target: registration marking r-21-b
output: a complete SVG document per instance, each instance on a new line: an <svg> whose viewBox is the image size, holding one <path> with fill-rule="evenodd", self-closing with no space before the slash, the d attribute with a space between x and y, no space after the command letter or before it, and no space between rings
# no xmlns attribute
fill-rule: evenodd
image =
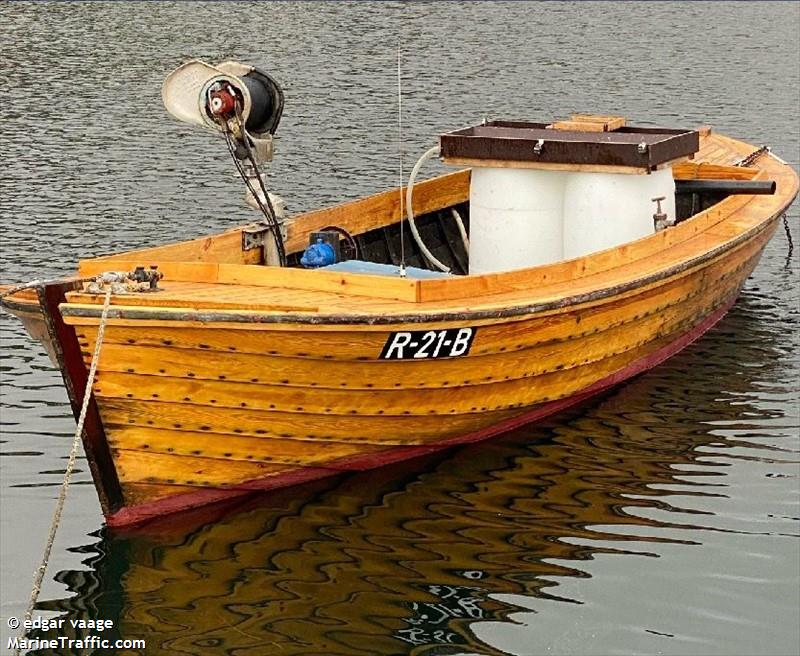
<svg viewBox="0 0 800 656"><path fill-rule="evenodd" d="M393 332L389 335L380 355L380 359L394 359L398 360L447 358L460 357L468 355L475 334L476 328L467 327L461 328L421 331L401 331Z"/></svg>

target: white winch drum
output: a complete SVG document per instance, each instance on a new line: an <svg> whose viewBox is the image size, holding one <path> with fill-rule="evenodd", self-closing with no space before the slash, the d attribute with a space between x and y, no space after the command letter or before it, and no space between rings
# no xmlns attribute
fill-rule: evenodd
<svg viewBox="0 0 800 656"><path fill-rule="evenodd" d="M470 231L469 264L470 274L479 274L525 268L563 260L563 228L564 174L560 172L528 169L476 167L472 171L470 194Z"/></svg>
<svg viewBox="0 0 800 656"><path fill-rule="evenodd" d="M669 219L675 219L675 185L671 168L667 167L647 174L591 173L570 173L566 178L564 194L563 255L566 260L609 248L653 234L654 230L653 214L657 211L657 204L651 199L664 196L660 206Z"/></svg>

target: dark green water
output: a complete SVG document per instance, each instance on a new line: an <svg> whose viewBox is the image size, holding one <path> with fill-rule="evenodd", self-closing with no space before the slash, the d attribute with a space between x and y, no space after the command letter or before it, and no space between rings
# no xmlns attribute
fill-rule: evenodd
<svg viewBox="0 0 800 656"><path fill-rule="evenodd" d="M564 417L440 457L251 500L245 508L206 523L171 524L147 535L107 535L84 460L80 463L37 613L114 621L113 637L146 639L146 654L792 654L800 652L800 399L798 250L788 259L786 236L779 230L730 315L700 341L653 371ZM0 282L14 282L72 272L77 258L202 234L252 220L222 142L173 122L160 106L160 84L166 72L187 58L238 59L264 67L284 84L287 101L269 182L294 212L363 195L397 183L395 58L397 43L403 44L406 169L444 131L490 118L545 119L579 111L625 114L631 121L689 128L707 122L723 133L772 148L796 167L800 161L800 6L796 3L516 3L201 3L0 3L0 66L3 72ZM1 651L6 650L9 617L22 615L45 538L74 426L59 376L13 318L0 313L0 427ZM788 213L796 241L800 241L797 204Z"/></svg>

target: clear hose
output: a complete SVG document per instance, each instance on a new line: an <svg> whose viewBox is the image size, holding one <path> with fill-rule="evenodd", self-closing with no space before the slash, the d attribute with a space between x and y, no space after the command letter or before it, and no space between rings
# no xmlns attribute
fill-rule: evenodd
<svg viewBox="0 0 800 656"><path fill-rule="evenodd" d="M422 165L429 159L439 153L439 145L432 147L423 154L416 163L410 174L406 190L406 211L409 224L414 239L423 255L431 265L446 273L450 273L450 268L437 259L425 245L422 240L417 228L414 218L413 207L413 190L416 177ZM453 216L457 223L460 232L467 248L466 233L463 223L457 212L453 211Z"/></svg>

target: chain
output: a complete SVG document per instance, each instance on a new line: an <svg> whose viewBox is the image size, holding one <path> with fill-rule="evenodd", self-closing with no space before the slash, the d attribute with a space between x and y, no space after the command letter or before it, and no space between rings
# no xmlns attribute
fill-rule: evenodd
<svg viewBox="0 0 800 656"><path fill-rule="evenodd" d="M745 167L749 166L755 162L760 156L769 152L770 150L769 146L764 145L759 148L747 156L741 159L734 163L734 166Z"/></svg>

